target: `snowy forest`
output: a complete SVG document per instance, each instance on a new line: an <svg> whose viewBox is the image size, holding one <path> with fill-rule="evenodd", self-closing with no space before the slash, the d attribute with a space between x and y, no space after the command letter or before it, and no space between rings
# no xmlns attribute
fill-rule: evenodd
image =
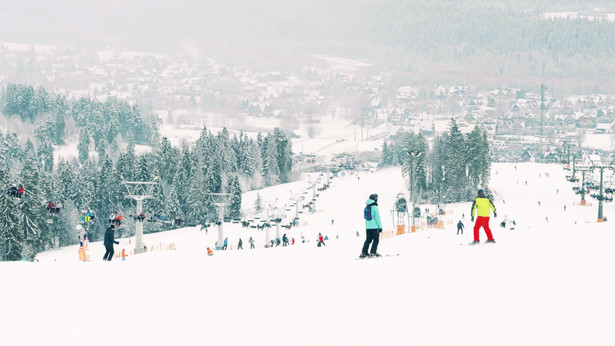
<svg viewBox="0 0 615 346"><path fill-rule="evenodd" d="M289 182L292 168L292 149L290 141L282 131L276 128L271 133L251 138L244 134L231 136L225 128L216 135L204 127L194 146L173 147L166 137L155 142L156 123L144 121L137 109L123 102L111 101L103 104L86 98L70 103L60 97L49 97L44 90L21 86L14 86L3 93L2 112L39 124L35 132L36 144L28 139L23 146L15 132L0 135L0 189L6 193L0 194L0 235L2 260L32 259L37 252L60 246L72 244L77 241L75 226L80 222L84 223L91 240L101 240L110 214L122 213L128 226L123 231L135 229L129 225L134 222L135 201L124 197L127 193L122 181L154 181L153 198L144 201L144 210L148 218L154 221L181 220L187 225L216 221L218 216L208 194L224 192L233 194L225 217L240 219L242 191ZM70 119L80 127L79 158L68 161L53 162L53 144L63 143L64 123ZM140 155L135 154L136 142L153 144L153 151ZM127 149L118 153L118 137L127 138ZM86 212L96 216L89 222L83 222ZM98 153L98 160L88 155L93 147ZM54 203L57 214L46 208L50 202ZM9 192L23 187L23 192L17 195ZM104 222L90 222L97 219Z"/></svg>
<svg viewBox="0 0 615 346"><path fill-rule="evenodd" d="M470 200L474 195L477 188L488 188L490 172L490 150L486 132L482 131L476 125L473 131L464 136L460 131L455 120L451 120L449 131L437 136L431 150L423 134L401 133L391 138L391 142L383 142L381 167L401 165L403 174L413 181L413 190L417 191L420 203L450 203Z"/></svg>

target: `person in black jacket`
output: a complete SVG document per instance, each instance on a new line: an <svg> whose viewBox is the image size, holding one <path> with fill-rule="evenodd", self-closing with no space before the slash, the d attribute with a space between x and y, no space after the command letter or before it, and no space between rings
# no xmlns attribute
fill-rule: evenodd
<svg viewBox="0 0 615 346"><path fill-rule="evenodd" d="M115 227L112 223L106 231L104 237L104 245L106 249L106 251L104 255L103 260L111 261L113 257L114 253L113 243L114 244L119 244L119 242L114 240L114 233Z"/></svg>

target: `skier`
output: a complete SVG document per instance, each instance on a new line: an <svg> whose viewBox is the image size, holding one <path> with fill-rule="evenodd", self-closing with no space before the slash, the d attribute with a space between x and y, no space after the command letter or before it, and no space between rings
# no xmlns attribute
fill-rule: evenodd
<svg viewBox="0 0 615 346"><path fill-rule="evenodd" d="M114 239L114 233L115 227L112 223L106 231L104 237L104 245L106 249L106 251L104 255L103 260L111 261L113 257L114 251L113 244L119 244L119 242Z"/></svg>
<svg viewBox="0 0 615 346"><path fill-rule="evenodd" d="M77 232L78 230L78 234L80 245L81 246L82 246L84 242L84 238L86 233L84 228L80 225L77 225L76 228Z"/></svg>
<svg viewBox="0 0 615 346"><path fill-rule="evenodd" d="M457 234L458 236L461 231L461 235L463 235L464 225L460 219L457 225Z"/></svg>
<svg viewBox="0 0 615 346"><path fill-rule="evenodd" d="M76 228L79 233L79 238L80 246L78 251L79 255L79 261L87 262L87 255L86 253L88 244L87 237L85 230L81 225L77 225Z"/></svg>
<svg viewBox="0 0 615 346"><path fill-rule="evenodd" d="M283 239L283 246L285 246L289 245L289 241L286 234L283 234L282 241Z"/></svg>
<svg viewBox="0 0 615 346"><path fill-rule="evenodd" d="M243 246L242 248L243 243L241 238L239 238L238 247L238 249L242 249L243 251Z"/></svg>
<svg viewBox="0 0 615 346"><path fill-rule="evenodd" d="M471 221L474 221L474 211L477 210L477 217L475 225L473 230L474 236L474 241L470 244L479 244L479 230L482 225L487 235L487 243L495 243L490 228L489 229L490 209L494 210L493 211L494 217L497 217L496 209L493 204L491 200L486 197L483 190L479 189L476 197L472 205L471 210Z"/></svg>
<svg viewBox="0 0 615 346"><path fill-rule="evenodd" d="M322 245L327 245L324 242L324 238L320 232L319 235L317 239L318 242L317 245L319 247Z"/></svg>
<svg viewBox="0 0 615 346"><path fill-rule="evenodd" d="M366 240L363 246L360 258L364 258L369 256L380 257L381 255L377 253L377 248L379 241L379 235L382 230L382 226L380 218L377 200L378 200L378 194L371 194L366 202L366 206L364 210L364 215L366 231ZM367 253L371 242L371 251Z"/></svg>
<svg viewBox="0 0 615 346"><path fill-rule="evenodd" d="M228 242L228 238L225 238L223 242L223 246L222 250L227 250Z"/></svg>
<svg viewBox="0 0 615 346"><path fill-rule="evenodd" d="M249 241L250 245L250 249L254 249L255 248L254 243L254 241L252 237L250 237Z"/></svg>
<svg viewBox="0 0 615 346"><path fill-rule="evenodd" d="M213 252L208 246L207 251L208 256L213 256Z"/></svg>
<svg viewBox="0 0 615 346"><path fill-rule="evenodd" d="M125 261L126 257L126 254L125 249L122 249L121 254L122 261Z"/></svg>

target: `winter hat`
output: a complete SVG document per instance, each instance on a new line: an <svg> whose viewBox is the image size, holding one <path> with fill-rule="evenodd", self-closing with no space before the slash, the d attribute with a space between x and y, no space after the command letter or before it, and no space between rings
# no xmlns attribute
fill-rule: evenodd
<svg viewBox="0 0 615 346"><path fill-rule="evenodd" d="M477 194L478 194L479 197L485 197L485 195L483 189L479 189Z"/></svg>
<svg viewBox="0 0 615 346"><path fill-rule="evenodd" d="M369 200L370 199L374 201L377 201L378 199L378 195L376 194L372 194L369 196Z"/></svg>

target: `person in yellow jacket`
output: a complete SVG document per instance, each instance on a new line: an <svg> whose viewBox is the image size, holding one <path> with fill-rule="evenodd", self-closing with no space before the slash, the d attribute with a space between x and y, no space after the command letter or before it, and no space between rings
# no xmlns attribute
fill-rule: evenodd
<svg viewBox="0 0 615 346"><path fill-rule="evenodd" d="M479 244L479 230L481 226L483 227L487 236L487 243L495 243L492 233L489 227L490 210L493 210L494 217L497 217L496 209L493 203L490 199L486 197L483 190L479 189L476 197L472 205L471 212L471 221L474 221L474 213L476 209L477 216L473 231L474 235L474 239L471 244Z"/></svg>

